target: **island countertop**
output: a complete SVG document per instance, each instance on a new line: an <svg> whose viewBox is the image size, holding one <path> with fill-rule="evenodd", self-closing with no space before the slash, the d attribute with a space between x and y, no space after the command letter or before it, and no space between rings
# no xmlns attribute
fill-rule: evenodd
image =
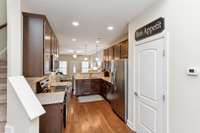
<svg viewBox="0 0 200 133"><path fill-rule="evenodd" d="M101 73L97 74L93 75L95 74L92 75L88 74L78 74L74 76L75 81L76 80L80 80L91 79L101 79L106 81L112 83L112 81L111 77L106 77Z"/></svg>

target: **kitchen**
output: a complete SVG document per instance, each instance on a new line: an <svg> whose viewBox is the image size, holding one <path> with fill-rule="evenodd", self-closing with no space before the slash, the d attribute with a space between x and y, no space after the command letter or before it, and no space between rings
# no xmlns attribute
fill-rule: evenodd
<svg viewBox="0 0 200 133"><path fill-rule="evenodd" d="M199 66L200 62L199 41L200 30L198 29L200 21L198 15L200 2L197 0L188 1L174 0L122 0L117 1L113 0L61 0L57 1L41 0L0 0L0 61L0 133L98 133L127 133L131 132L144 133L199 133L200 129L199 123L200 123L199 103L200 97ZM128 92L126 89L128 83Z"/></svg>
<svg viewBox="0 0 200 133"><path fill-rule="evenodd" d="M128 36L126 33L123 38L122 38L112 45L105 49L98 49L102 39L98 39L95 43L96 47L95 51L91 55L88 51L87 44L83 48L81 53L74 51L70 53L60 54L59 50L61 50L58 39L46 15L23 12L23 74L26 78L46 112L47 113L40 117L40 133L64 133L66 130L71 129L68 119L70 117L71 103L75 100L77 105L86 104L91 104L102 102L107 105L107 108L113 109L109 111L115 119L121 123L121 128L128 132L132 131L124 124L127 122L128 112L127 102L128 98L127 90L128 82L127 84L128 72ZM78 40L72 39L73 43ZM80 124L84 126L84 122Z"/></svg>

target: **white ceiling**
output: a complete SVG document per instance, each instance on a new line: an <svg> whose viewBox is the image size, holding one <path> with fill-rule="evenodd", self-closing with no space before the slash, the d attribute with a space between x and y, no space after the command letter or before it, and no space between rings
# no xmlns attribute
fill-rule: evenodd
<svg viewBox="0 0 200 133"><path fill-rule="evenodd" d="M60 43L60 52L68 54L72 51L77 51L81 54L84 54L85 44L87 44L88 50L87 50L89 54L94 53L96 49L96 43L97 38L101 38L99 46L101 49L107 47L122 36L127 35L128 31L128 22L131 20L142 11L149 6L156 0L22 0L22 4L25 11L30 11L36 13L45 14L48 18L53 29L56 33ZM79 27L72 27L72 21L79 21L80 25ZM112 24L115 28L114 31L108 31L106 27ZM72 42L72 38L77 38L77 42Z"/></svg>

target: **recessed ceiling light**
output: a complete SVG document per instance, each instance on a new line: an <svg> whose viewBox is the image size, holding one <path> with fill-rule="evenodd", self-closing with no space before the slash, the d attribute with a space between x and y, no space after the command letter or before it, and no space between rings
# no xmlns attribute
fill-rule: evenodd
<svg viewBox="0 0 200 133"><path fill-rule="evenodd" d="M74 21L73 20L72 25L76 27L80 25L78 21Z"/></svg>
<svg viewBox="0 0 200 133"><path fill-rule="evenodd" d="M108 25L107 30L111 31L115 29L114 28L113 26L109 26Z"/></svg>
<svg viewBox="0 0 200 133"><path fill-rule="evenodd" d="M99 41L98 39L96 42L97 44L101 42Z"/></svg>
<svg viewBox="0 0 200 133"><path fill-rule="evenodd" d="M83 59L86 61L89 59L86 57Z"/></svg>
<svg viewBox="0 0 200 133"><path fill-rule="evenodd" d="M77 58L77 55L75 54L74 53L73 58Z"/></svg>
<svg viewBox="0 0 200 133"><path fill-rule="evenodd" d="M75 42L78 40L75 38L73 38L72 41Z"/></svg>

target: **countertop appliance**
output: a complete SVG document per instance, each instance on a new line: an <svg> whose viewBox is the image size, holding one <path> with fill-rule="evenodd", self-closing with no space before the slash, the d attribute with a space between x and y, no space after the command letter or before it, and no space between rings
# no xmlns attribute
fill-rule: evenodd
<svg viewBox="0 0 200 133"><path fill-rule="evenodd" d="M127 120L128 114L127 116L128 109L127 105L128 105L127 101L128 101L128 67L128 60L126 59L122 59L120 60L112 61L111 64L111 70L112 82L114 87L112 92L111 95L112 95L111 104L113 110L120 118L126 122Z"/></svg>

